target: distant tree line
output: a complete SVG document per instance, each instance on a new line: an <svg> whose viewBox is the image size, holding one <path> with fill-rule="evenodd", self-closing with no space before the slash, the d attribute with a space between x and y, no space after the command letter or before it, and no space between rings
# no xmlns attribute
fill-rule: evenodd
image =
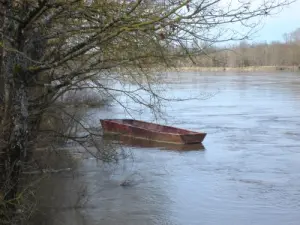
<svg viewBox="0 0 300 225"><path fill-rule="evenodd" d="M208 44L202 44L202 49L200 52L198 47L191 48L193 53L193 49L197 49L194 54L191 53L192 60L188 59L185 61L181 61L176 65L185 66L212 67L244 67L253 66L257 67L262 66L300 66L300 27L298 29L290 33L284 35L284 41L276 41L269 43L265 42L257 43L250 43L244 40L237 44L225 47L215 47Z"/></svg>

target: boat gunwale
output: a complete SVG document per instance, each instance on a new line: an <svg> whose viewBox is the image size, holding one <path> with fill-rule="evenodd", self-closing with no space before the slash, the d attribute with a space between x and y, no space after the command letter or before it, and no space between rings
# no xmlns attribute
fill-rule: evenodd
<svg viewBox="0 0 300 225"><path fill-rule="evenodd" d="M186 129L178 128L170 126L163 125L147 122L139 120L129 119L100 119L100 121L107 121L116 123L122 125L131 126L129 127L134 127L147 131L149 131L157 133L173 135L182 136L187 136L202 135L207 135L207 133L203 132L199 132L191 131ZM126 120L137 121L139 122L151 124L163 127L169 127L175 129L190 132L186 134L175 133L165 132L163 132L157 131L140 127L139 126L135 126L131 124L123 123L119 123L116 121L123 121Z"/></svg>

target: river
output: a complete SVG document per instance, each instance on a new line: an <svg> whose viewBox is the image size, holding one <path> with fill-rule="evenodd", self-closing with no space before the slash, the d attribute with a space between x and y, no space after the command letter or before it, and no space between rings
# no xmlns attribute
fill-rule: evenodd
<svg viewBox="0 0 300 225"><path fill-rule="evenodd" d="M170 88L166 95L179 98L198 97L188 101L166 102L164 110L168 115L168 124L197 131L204 131L208 134L203 143L205 149L190 151L178 151L166 150L162 147L148 148L122 146L131 156L115 165L104 165L90 157L82 161L75 174L66 173L62 175L55 175L42 183L39 195L39 211L35 217L36 224L95 225L202 225L298 225L300 220L300 74L279 72L275 73L195 73L168 74L166 85ZM90 124L97 124L99 118L116 118L129 117L119 105L114 105L91 111L93 117ZM153 117L149 112L143 111L133 114L138 119L153 121ZM118 185L125 180L131 180L131 185L127 187Z"/></svg>

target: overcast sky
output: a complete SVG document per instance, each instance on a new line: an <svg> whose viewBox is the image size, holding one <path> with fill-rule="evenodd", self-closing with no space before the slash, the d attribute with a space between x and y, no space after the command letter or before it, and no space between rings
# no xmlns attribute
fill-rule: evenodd
<svg viewBox="0 0 300 225"><path fill-rule="evenodd" d="M300 0L298 0L298 1L289 6L285 7L281 13L272 16L265 19L264 20L264 27L259 31L252 37L253 41L269 41L267 42L276 41L282 41L283 39L283 34L285 33L289 33L295 30L300 27Z"/></svg>

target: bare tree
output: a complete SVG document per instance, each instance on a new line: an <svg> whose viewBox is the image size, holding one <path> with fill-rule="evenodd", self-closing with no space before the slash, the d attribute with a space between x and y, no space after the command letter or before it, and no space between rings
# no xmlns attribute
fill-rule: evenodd
<svg viewBox="0 0 300 225"><path fill-rule="evenodd" d="M189 48L193 40L197 39L206 42L218 42L230 40L239 40L247 37L260 19L292 2L291 0L271 1L264 0L258 5L251 4L252 1L239 1L226 3L220 0L158 0L148 1L138 0L134 1L98 0L87 1L81 0L0 0L1 30L1 51L0 84L3 80L4 107L1 112L1 126L2 131L0 159L0 193L4 196L0 207L1 221L14 217L15 213L20 174L38 135L43 116L64 93L79 88L88 88L95 89L113 98L113 92L121 92L137 102L144 105L154 111L159 110L158 106L163 98L156 93L151 84L154 78L151 74L151 69L172 66L173 59L191 54ZM137 85L137 90L142 90L151 96L151 102L147 101L135 91L117 90L105 84L103 80L114 80L120 82L129 80ZM247 32L242 34L225 26L233 23L237 23L248 28ZM183 51L178 52L170 51L175 46L180 47ZM10 209L8 213L4 214L5 209ZM64 134L60 134L70 138L75 138Z"/></svg>
<svg viewBox="0 0 300 225"><path fill-rule="evenodd" d="M294 70L299 70L300 60L300 51L299 34L299 29L283 35L285 39L283 42L278 41L274 41L270 43L265 42L253 43L247 42L244 40L236 44L230 46L224 47L223 46L219 47L212 45L201 48L203 52L194 56L194 61L198 66L205 67L256 67L254 68L263 67L270 67L271 69L282 70L286 69L296 71ZM194 66L186 60L179 59L183 64L183 66ZM178 62L177 65L181 66Z"/></svg>

